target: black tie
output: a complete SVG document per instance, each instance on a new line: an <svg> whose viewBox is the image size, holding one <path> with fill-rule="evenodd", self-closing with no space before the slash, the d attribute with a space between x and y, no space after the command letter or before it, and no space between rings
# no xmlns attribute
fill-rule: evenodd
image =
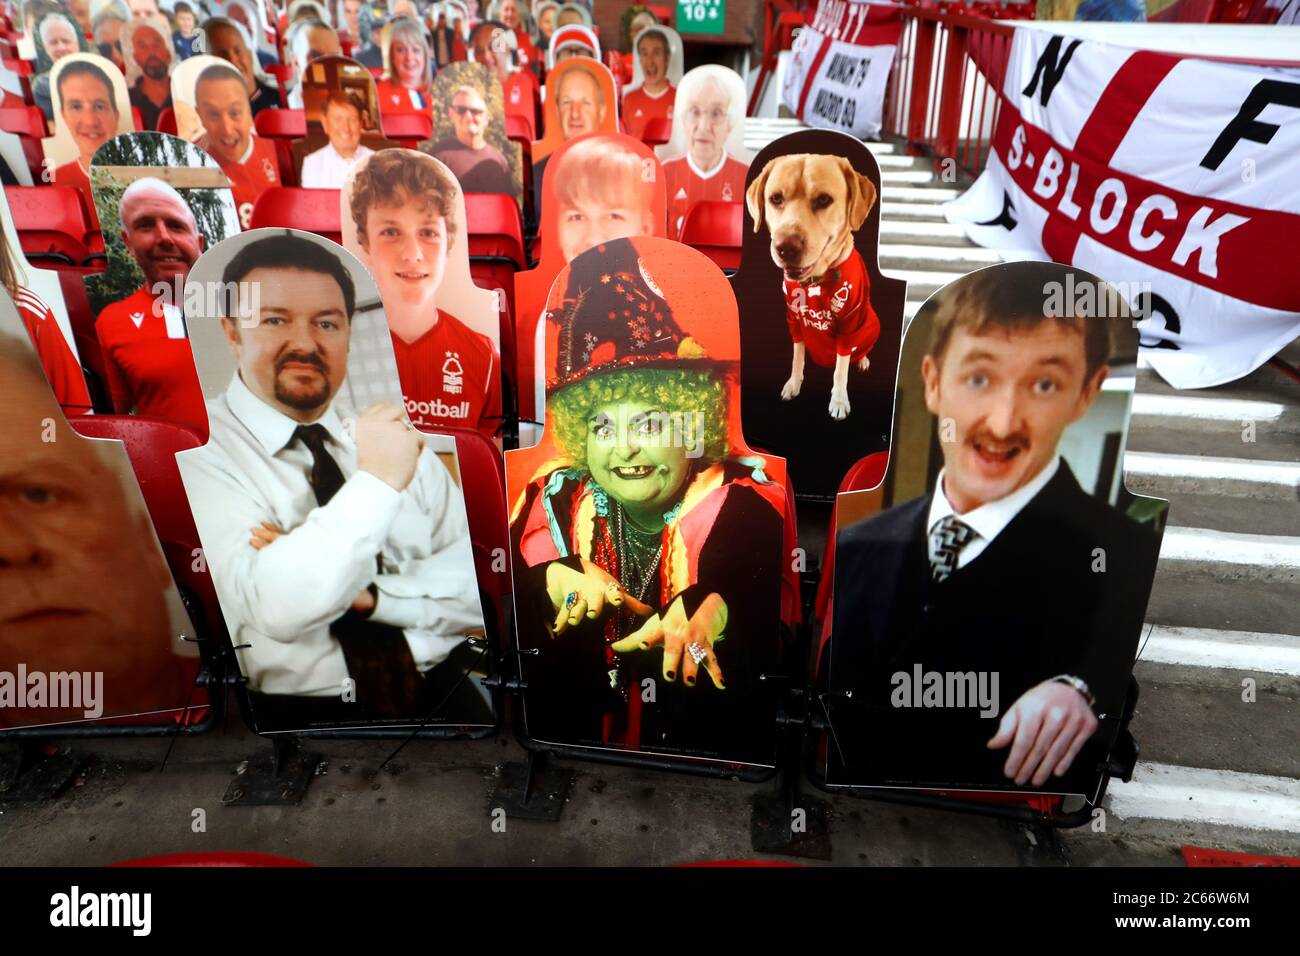
<svg viewBox="0 0 1300 956"><path fill-rule="evenodd" d="M340 643L348 670L355 683L357 701L383 717L415 716L417 710L422 679L401 629L368 619L350 609L330 625L331 633ZM294 434L309 449L313 460L309 480L318 504L325 506L346 482L339 465L326 448L328 433L322 424L299 425Z"/></svg>

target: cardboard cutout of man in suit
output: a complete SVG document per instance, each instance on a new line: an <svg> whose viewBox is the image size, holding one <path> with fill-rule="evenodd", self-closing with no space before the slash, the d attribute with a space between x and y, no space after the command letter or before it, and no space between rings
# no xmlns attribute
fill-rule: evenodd
<svg viewBox="0 0 1300 956"><path fill-rule="evenodd" d="M888 786L1027 787L1074 793L1089 785L1117 730L1159 545L1153 532L1084 490L1057 449L1063 431L1088 413L1107 374L1112 332L1131 323L1073 314L1045 315L1046 282L1063 282L1065 269L1049 263L1025 263L967 275L946 292L934 317L930 346L921 366L926 406L937 420L944 465L931 492L847 529L838 537L834 621L829 664L835 741L831 761L847 782ZM1077 287L1097 280L1079 273Z"/></svg>

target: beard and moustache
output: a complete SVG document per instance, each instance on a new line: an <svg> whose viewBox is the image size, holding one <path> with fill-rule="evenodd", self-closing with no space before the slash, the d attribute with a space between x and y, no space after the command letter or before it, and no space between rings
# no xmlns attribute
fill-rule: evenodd
<svg viewBox="0 0 1300 956"><path fill-rule="evenodd" d="M302 411L310 411L324 405L330 398L330 389L325 364L318 354L293 352L280 356L276 361L276 375L274 383L275 399L284 405ZM281 377L284 366L290 362L294 362L315 367L320 371L322 378L321 387L312 391L293 390Z"/></svg>
<svg viewBox="0 0 1300 956"><path fill-rule="evenodd" d="M166 78L168 74L168 62L161 57L153 56L148 59L141 66L142 73L148 78L152 80L160 80Z"/></svg>

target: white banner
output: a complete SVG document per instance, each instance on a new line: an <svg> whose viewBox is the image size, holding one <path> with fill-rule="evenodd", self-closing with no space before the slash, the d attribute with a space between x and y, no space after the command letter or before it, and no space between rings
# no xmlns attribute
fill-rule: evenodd
<svg viewBox="0 0 1300 956"><path fill-rule="evenodd" d="M782 89L782 103L810 126L842 131L860 138L878 138L881 129L884 97L902 25L897 5L856 0L822 0L813 24L802 29L795 40Z"/></svg>
<svg viewBox="0 0 1300 956"><path fill-rule="evenodd" d="M972 240L985 246L1076 265L1114 283L1142 315L1142 343L1154 368L1176 388L1208 387L1244 377L1300 334L1300 268L1295 267L1295 250L1300 247L1300 72L1223 63L1125 48L1018 27L1011 50L1002 105L986 170L969 191L945 208L950 221L963 224Z"/></svg>

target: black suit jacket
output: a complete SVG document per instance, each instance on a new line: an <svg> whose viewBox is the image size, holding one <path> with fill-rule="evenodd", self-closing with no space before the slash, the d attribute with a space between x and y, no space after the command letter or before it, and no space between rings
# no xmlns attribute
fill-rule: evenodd
<svg viewBox="0 0 1300 956"><path fill-rule="evenodd" d="M1050 782L1044 789L1088 792L1116 734L1154 573L1159 541L1153 532L1082 490L1064 461L1057 473L976 559L941 584L931 583L925 529L932 496L916 499L845 530L837 540L834 620L827 666L833 728L831 782L1008 789L1011 783L1001 774L1008 750L989 751L984 744L995 734L1001 715L1028 689L1055 676L1068 673L1087 681L1104 721L1063 781ZM980 717L977 708L896 707L894 674L913 674L917 664L926 672L998 675L997 717Z"/></svg>

